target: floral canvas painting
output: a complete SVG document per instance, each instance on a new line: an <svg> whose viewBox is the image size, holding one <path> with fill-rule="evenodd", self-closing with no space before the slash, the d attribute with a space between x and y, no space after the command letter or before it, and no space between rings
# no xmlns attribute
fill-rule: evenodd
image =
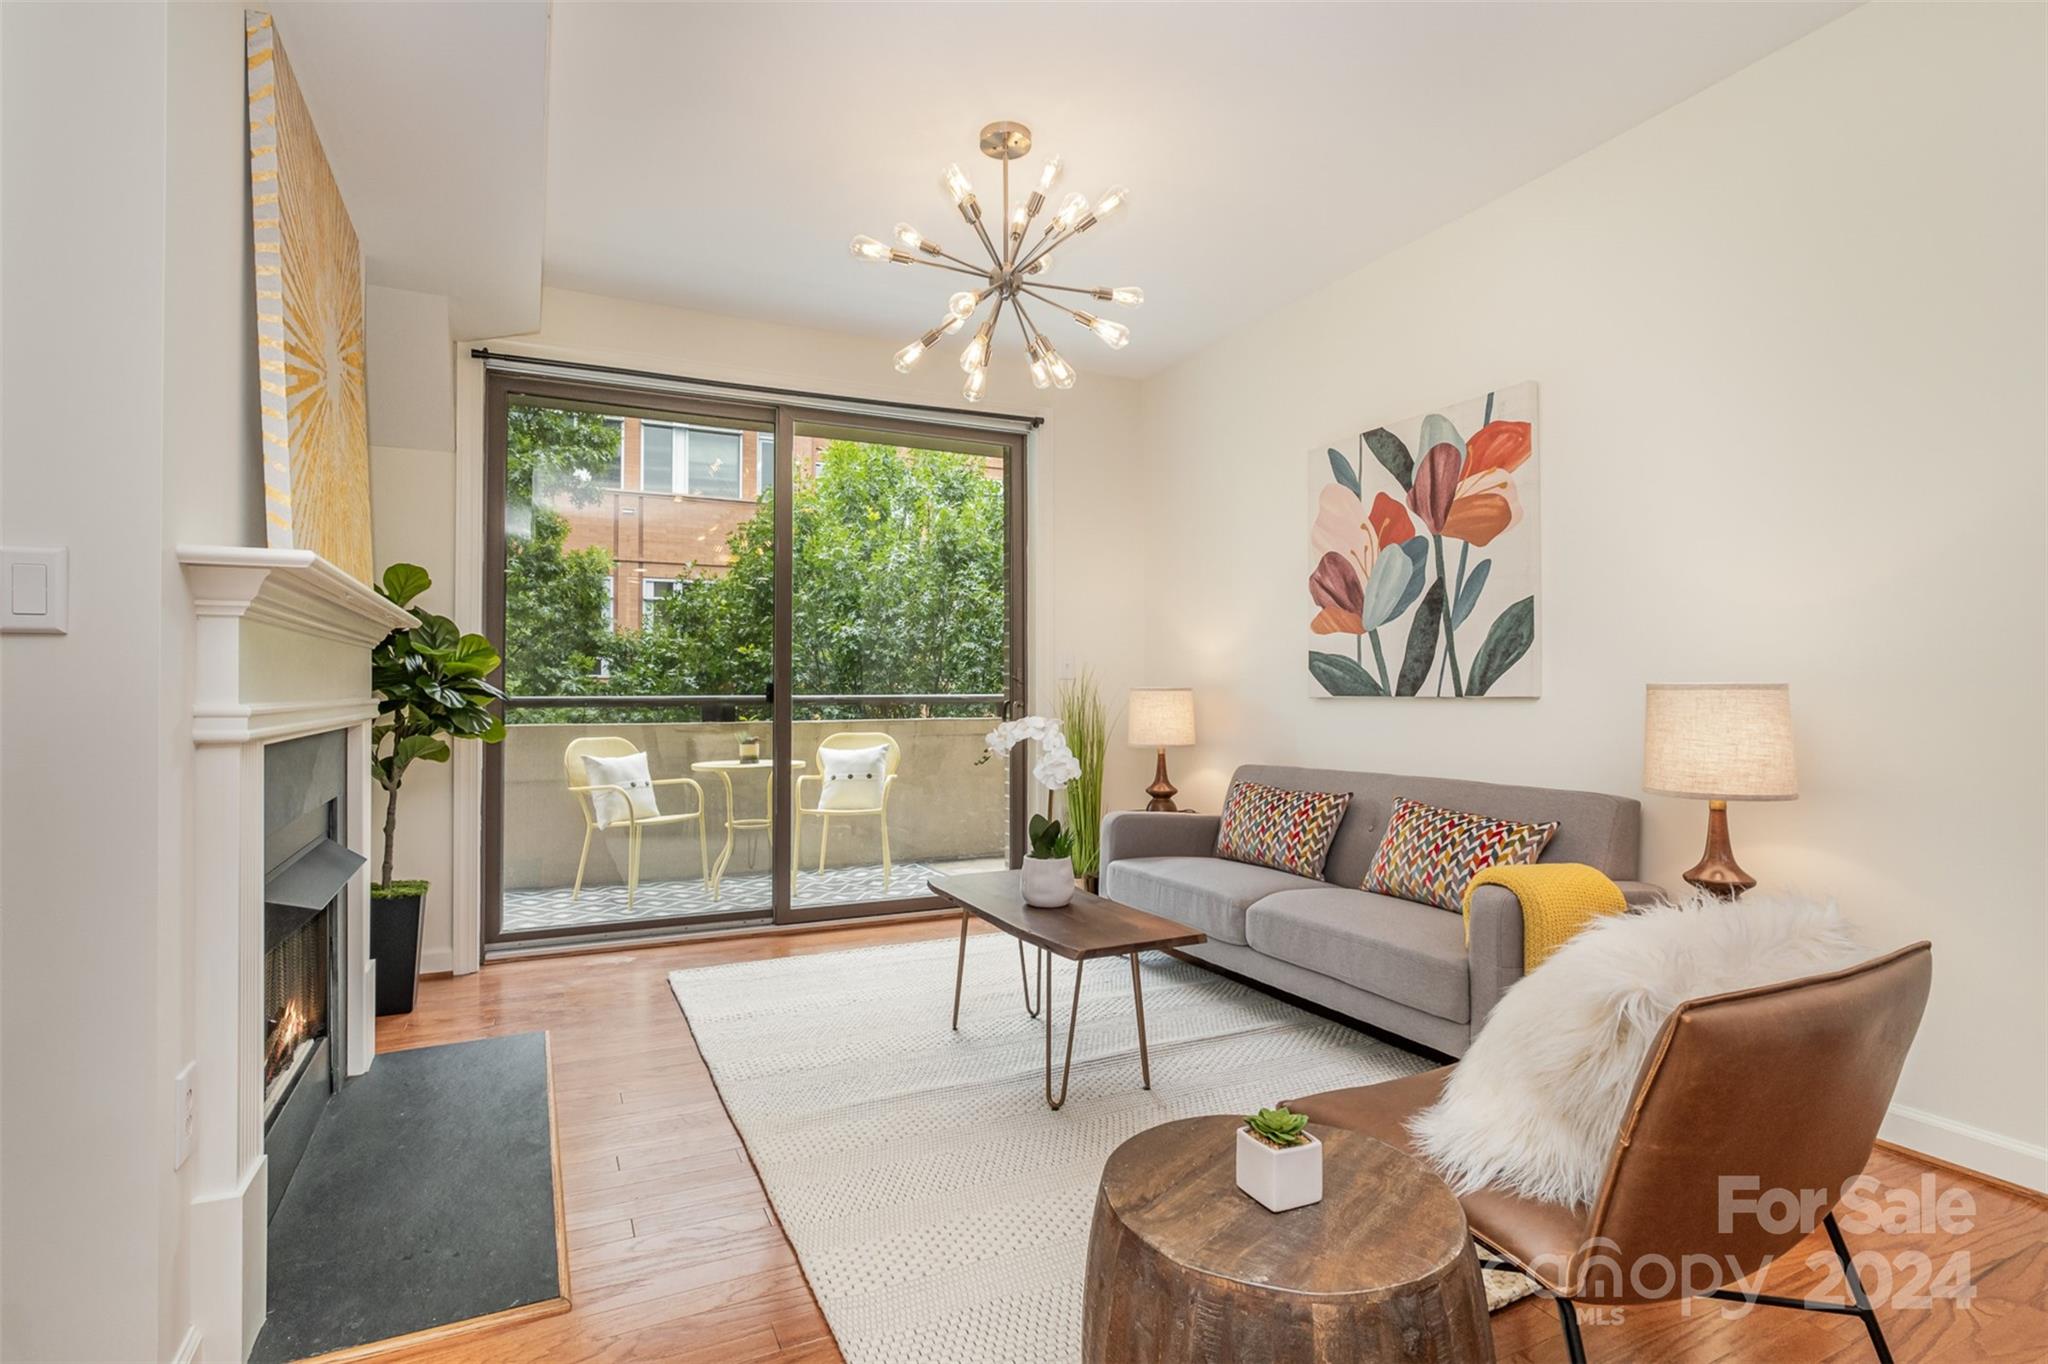
<svg viewBox="0 0 2048 1364"><path fill-rule="evenodd" d="M1540 691L1537 385L1531 381L1359 434L1347 450L1328 446L1309 459L1308 669L1312 696L1534 697Z"/></svg>

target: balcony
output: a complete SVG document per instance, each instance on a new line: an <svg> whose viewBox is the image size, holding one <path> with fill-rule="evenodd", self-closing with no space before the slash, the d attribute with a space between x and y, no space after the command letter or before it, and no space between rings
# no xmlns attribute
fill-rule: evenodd
<svg viewBox="0 0 2048 1364"><path fill-rule="evenodd" d="M627 711L621 723L594 719L590 711L514 710L503 746L502 931L601 930L652 920L768 913L771 907L771 830L765 824L773 766L767 721L695 720L702 710L667 704L674 721L646 721L650 708ZM819 771L818 747L830 735L851 732L888 734L901 748L900 762L888 798L889 869L884 870L880 823L876 816L834 816L820 870L822 819L802 817L792 904L802 908L922 896L931 873L1007 866L1009 788L1007 763L977 763L994 718L988 714L934 718L796 719L792 752L806 774ZM644 827L638 880L628 901L629 832L623 823L590 834L579 890L576 885L587 827L581 798L570 790L564 755L573 740L596 736L616 736L646 754L653 779L692 778L702 787L705 810L702 850L695 821ZM687 785L661 785L655 795L664 816L694 810L697 798ZM739 758L742 735L759 737L764 759L756 766L701 770L694 765ZM717 882L729 815L739 821ZM826 708L813 698L799 698L799 716ZM816 788L807 782L804 804L816 804ZM980 709L972 697L949 709ZM834 710L859 714L859 707L841 703Z"/></svg>

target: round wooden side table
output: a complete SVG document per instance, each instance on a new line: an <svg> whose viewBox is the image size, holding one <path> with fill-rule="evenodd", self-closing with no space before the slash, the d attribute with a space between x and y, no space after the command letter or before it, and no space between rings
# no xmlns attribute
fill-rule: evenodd
<svg viewBox="0 0 2048 1364"><path fill-rule="evenodd" d="M1323 1201L1291 1212L1272 1214L1236 1187L1234 1143L1241 1119L1211 1115L1168 1123L1134 1136L1110 1155L1099 1188L1088 1253L1082 1357L1086 1364L1199 1361L1227 1364L1312 1360L1334 1364L1491 1364L1494 1355L1481 1272L1461 1208L1448 1186L1411 1157L1363 1134L1332 1128L1312 1129L1324 1144Z"/></svg>

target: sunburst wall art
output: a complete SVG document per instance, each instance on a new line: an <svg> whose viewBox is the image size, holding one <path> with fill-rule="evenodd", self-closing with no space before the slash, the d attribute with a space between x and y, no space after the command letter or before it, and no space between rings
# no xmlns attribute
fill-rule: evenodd
<svg viewBox="0 0 2048 1364"><path fill-rule="evenodd" d="M265 513L270 547L310 549L366 583L373 573L364 336L364 288L358 239L298 85L268 13L245 11L248 121Z"/></svg>
<svg viewBox="0 0 2048 1364"><path fill-rule="evenodd" d="M1537 641L1540 556L1538 537L1537 384L1524 383L1360 434L1344 449L1329 447L1311 452L1308 463L1309 571L1305 584L1311 696L1534 697L1541 691Z"/></svg>

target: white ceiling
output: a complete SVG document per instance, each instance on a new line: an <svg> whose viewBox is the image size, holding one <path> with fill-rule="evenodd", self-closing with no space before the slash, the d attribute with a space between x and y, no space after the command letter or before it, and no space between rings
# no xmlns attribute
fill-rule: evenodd
<svg viewBox="0 0 2048 1364"><path fill-rule="evenodd" d="M367 3L362 0L282 0L267 5L304 93L363 247L369 283L449 296L451 329L460 338L533 330L538 324L545 212L548 7L545 3Z"/></svg>
<svg viewBox="0 0 2048 1364"><path fill-rule="evenodd" d="M939 169L957 159L989 205L1000 173L975 150L980 125L1004 117L1031 125L1039 152L1065 154L1068 187L1095 196L1116 182L1132 188L1130 216L1063 251L1055 277L1065 284L1142 284L1148 301L1135 315L1105 308L1132 326L1132 345L1113 354L1069 326L1053 334L1083 371L1147 375L1232 329L1546 172L1847 11L1849 4L1576 4L751 6L566 3L556 5L549 87L546 277L550 285L875 336L893 349L935 323L961 278L930 270L856 263L846 249L855 232L884 237L903 218L965 258L979 251L938 185Z"/></svg>

